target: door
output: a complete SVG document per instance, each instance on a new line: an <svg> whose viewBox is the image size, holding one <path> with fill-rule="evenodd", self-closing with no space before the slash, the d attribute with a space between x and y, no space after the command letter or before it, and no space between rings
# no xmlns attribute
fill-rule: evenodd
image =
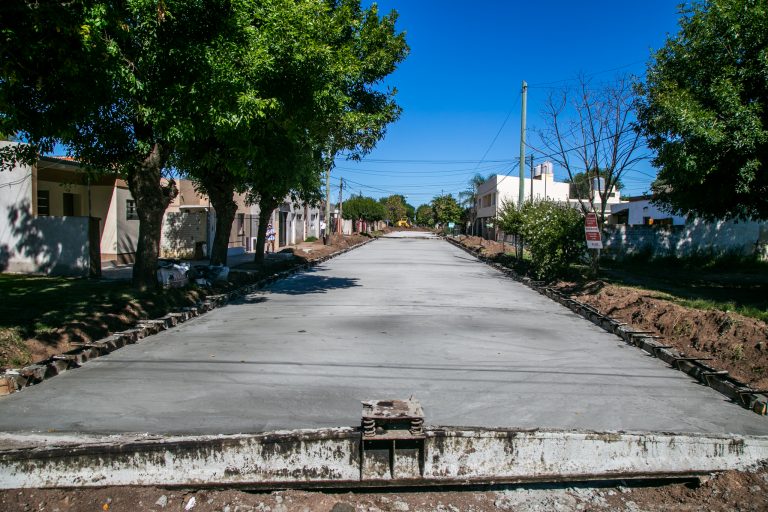
<svg viewBox="0 0 768 512"><path fill-rule="evenodd" d="M288 212L282 212L281 210L279 218L279 246L282 247L287 245L287 222Z"/></svg>

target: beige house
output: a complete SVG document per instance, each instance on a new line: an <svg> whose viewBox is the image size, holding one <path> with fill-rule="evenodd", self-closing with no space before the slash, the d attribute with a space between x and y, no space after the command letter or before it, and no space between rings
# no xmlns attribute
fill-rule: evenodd
<svg viewBox="0 0 768 512"><path fill-rule="evenodd" d="M75 274L99 274L101 262L127 264L134 262L139 230L139 223L135 202L124 180L115 175L89 173L76 162L66 157L41 157L35 166L17 165L12 171L0 173L0 257L0 271ZM205 259L214 236L216 215L207 196L197 192L192 181L181 179L176 181L179 192L165 212L161 237L161 256L170 258ZM296 205L287 200L270 216L276 231L277 248L299 243L309 236L319 236L320 211L316 208ZM245 195L235 196L237 208L229 239L229 254L254 251L258 228L259 206L247 204Z"/></svg>

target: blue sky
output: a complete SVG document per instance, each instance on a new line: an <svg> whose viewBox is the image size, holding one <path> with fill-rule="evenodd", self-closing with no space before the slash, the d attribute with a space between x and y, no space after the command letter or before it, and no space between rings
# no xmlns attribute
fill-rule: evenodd
<svg viewBox="0 0 768 512"><path fill-rule="evenodd" d="M519 157L521 80L529 82L527 121L529 142L535 145L534 130L543 126L540 110L553 85L558 87L581 72L592 76L593 80L609 81L621 72L643 75L651 50L662 47L668 34L676 34L679 0L647 0L643 2L599 1L555 1L543 2L384 0L377 2L381 12L399 11L398 28L405 31L412 53L386 83L399 89L397 100L404 112L373 152L360 163L339 159L331 177L337 198L339 178L345 179L344 197L361 192L374 198L401 192L416 207L442 192L456 194L476 172L506 174ZM645 193L655 171L646 161L626 177L624 195ZM565 180L564 170L555 168L556 180Z"/></svg>

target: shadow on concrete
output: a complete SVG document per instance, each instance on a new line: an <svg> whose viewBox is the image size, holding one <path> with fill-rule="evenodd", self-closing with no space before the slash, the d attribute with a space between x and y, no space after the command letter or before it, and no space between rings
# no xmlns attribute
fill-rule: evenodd
<svg viewBox="0 0 768 512"><path fill-rule="evenodd" d="M280 281L270 288L272 294L299 295L321 293L325 293L330 290L339 289L345 289L360 286L357 278L334 277L330 276L318 275L311 271L295 275L292 279Z"/></svg>

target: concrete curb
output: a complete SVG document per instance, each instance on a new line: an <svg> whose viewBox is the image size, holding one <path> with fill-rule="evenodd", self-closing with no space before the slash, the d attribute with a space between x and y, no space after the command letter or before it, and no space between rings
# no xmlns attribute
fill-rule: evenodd
<svg viewBox="0 0 768 512"><path fill-rule="evenodd" d="M19 391L26 387L31 386L70 370L78 368L88 361L110 353L127 345L137 343L147 337L176 326L190 319L198 316L262 288L278 280L313 267L333 258L376 240L371 239L318 259L272 275L224 294L210 295L192 307L185 307L156 319L141 320L132 328L112 334L100 340L82 344L79 347L19 369L9 369L0 375L0 397Z"/></svg>
<svg viewBox="0 0 768 512"><path fill-rule="evenodd" d="M750 469L768 459L768 437L756 436L573 431L428 427L419 441L388 441L378 446L369 446L358 428L345 428L212 436L70 436L0 433L0 489L93 487L143 485L174 487L234 486L255 489L345 487L368 487L579 481L645 478L669 478L709 474L714 471Z"/></svg>
<svg viewBox="0 0 768 512"><path fill-rule="evenodd" d="M518 282L523 284L559 303L610 333L617 335L630 345L637 347L666 362L673 368L688 374L700 383L717 391L743 407L761 415L768 415L768 395L756 390L728 375L728 371L722 371L704 363L700 359L686 357L674 349L660 342L660 337L647 332L634 330L624 323L603 314L591 306L571 298L556 289L546 286L544 282L538 281L519 275L513 270L490 260L449 237L444 237L448 242L474 256L479 260Z"/></svg>

